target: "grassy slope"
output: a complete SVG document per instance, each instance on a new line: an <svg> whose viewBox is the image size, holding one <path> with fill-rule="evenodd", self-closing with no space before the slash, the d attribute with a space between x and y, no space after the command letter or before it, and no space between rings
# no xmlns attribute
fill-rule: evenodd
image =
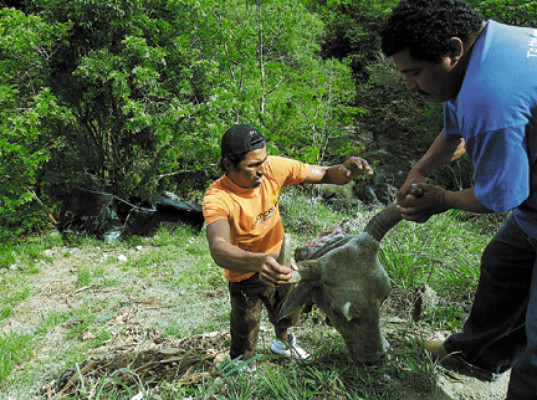
<svg viewBox="0 0 537 400"><path fill-rule="evenodd" d="M133 238L128 241L108 244L80 238L65 240L55 236L31 240L17 248L4 250L0 270L0 398L29 399L68 368L79 365L99 348L114 346L130 337L141 338L158 335L169 338L183 338L206 332L227 331L229 310L226 285L221 270L212 263L204 235L182 228L172 233L162 228L153 238ZM348 362L343 341L336 331L324 323L324 316L315 308L294 330L302 345L314 355L314 360L304 363L286 362L266 356L259 362L256 377L230 375L226 380L210 379L199 385L181 385L181 381L163 382L155 387L139 382L130 387L110 386L105 389L96 382L93 388L80 386L76 399L129 399L140 390L147 399L208 398L250 399L273 398L305 399L350 398L387 399L432 398L438 368L421 350L422 341L434 335L446 335L460 328L469 309L478 276L479 258L482 250L503 218L475 217L462 213L451 212L434 218L426 224L418 225L402 222L391 231L383 241L379 257L392 278L393 292L383 308L383 328L392 347L387 357L380 366L356 366ZM295 246L310 239L317 233L343 220L348 231L359 232L365 223L377 210L337 212L290 191L281 199L286 230L291 233ZM419 322L412 321L411 315L414 291L425 282L439 294L439 307L426 311ZM258 347L261 354L267 354L273 333L268 329L262 332ZM118 261L118 255L125 255L128 261ZM271 328L264 315L263 327Z"/></svg>

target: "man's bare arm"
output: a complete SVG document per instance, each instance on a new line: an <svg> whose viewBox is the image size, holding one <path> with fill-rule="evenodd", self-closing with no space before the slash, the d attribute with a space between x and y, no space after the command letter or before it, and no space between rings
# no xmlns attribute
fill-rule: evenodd
<svg viewBox="0 0 537 400"><path fill-rule="evenodd" d="M373 175L373 169L366 160L358 157L350 157L341 164L326 167L317 165L310 165L309 173L303 183L312 184L335 184L342 185L346 184L359 175L366 174L370 176Z"/></svg>
<svg viewBox="0 0 537 400"><path fill-rule="evenodd" d="M428 150L420 160L414 166L409 173L403 185L399 188L397 199L398 204L403 205L407 196L410 192L412 185L418 183L424 183L427 176L442 166L454 161L465 154L465 143L464 139L446 140L444 130L442 130Z"/></svg>
<svg viewBox="0 0 537 400"><path fill-rule="evenodd" d="M416 164L412 169L415 170L425 177L442 166L451 163L465 154L465 141L461 138L450 140L445 139L445 132L443 129L424 155Z"/></svg>
<svg viewBox="0 0 537 400"><path fill-rule="evenodd" d="M256 253L243 250L238 247L231 244L230 239L230 230L229 223L225 220L219 220L212 223L207 226L207 237L210 249L211 255L217 265L231 271L240 273L259 272L261 281L270 286L276 286L288 282L292 276L292 272L290 268L280 265L276 260L277 254Z"/></svg>

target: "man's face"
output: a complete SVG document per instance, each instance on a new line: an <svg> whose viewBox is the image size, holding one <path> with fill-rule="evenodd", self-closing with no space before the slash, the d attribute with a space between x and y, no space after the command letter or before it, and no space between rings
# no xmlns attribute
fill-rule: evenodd
<svg viewBox="0 0 537 400"><path fill-rule="evenodd" d="M460 81L457 72L457 61L448 56L443 57L440 63L436 63L428 61L422 61L414 59L409 53L408 49L397 53L392 57L398 69L405 77L407 87L410 91L418 93L427 101L442 102L452 99L456 96L460 87Z"/></svg>
<svg viewBox="0 0 537 400"><path fill-rule="evenodd" d="M228 177L237 185L244 188L255 188L260 185L266 172L265 167L267 156L266 147L251 151L247 153L245 158L239 163L238 168L236 168L230 164L229 167L226 167Z"/></svg>

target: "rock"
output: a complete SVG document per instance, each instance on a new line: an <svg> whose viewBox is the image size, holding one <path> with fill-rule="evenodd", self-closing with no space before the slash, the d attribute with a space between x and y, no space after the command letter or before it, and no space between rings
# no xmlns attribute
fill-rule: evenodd
<svg viewBox="0 0 537 400"><path fill-rule="evenodd" d="M217 368L225 362L229 357L227 354L223 353L219 353L215 356L214 360L214 364L216 368Z"/></svg>
<svg viewBox="0 0 537 400"><path fill-rule="evenodd" d="M367 160L374 170L374 174L371 180L357 180L354 189L356 197L366 202L382 205L391 204L395 200L398 189L404 182L410 169L410 164L406 161L398 158L385 149L379 149L367 153L361 156Z"/></svg>
<svg viewBox="0 0 537 400"><path fill-rule="evenodd" d="M318 187L319 193L328 203L333 204L338 206L349 207L354 207L360 205L362 202L356 195L354 188L356 181L352 181L345 185L341 185L325 184Z"/></svg>
<svg viewBox="0 0 537 400"><path fill-rule="evenodd" d="M415 290L413 303L412 316L413 320L417 321L423 318L426 313L430 313L435 311L437 307L439 299L437 293L431 288L428 285L424 284Z"/></svg>
<svg viewBox="0 0 537 400"><path fill-rule="evenodd" d="M121 262L125 262L127 261L127 257L124 255L119 255L117 259L119 259L117 260Z"/></svg>
<svg viewBox="0 0 537 400"><path fill-rule="evenodd" d="M48 257L52 257L54 255L54 251L50 249L48 249L44 251L45 256Z"/></svg>
<svg viewBox="0 0 537 400"><path fill-rule="evenodd" d="M57 230L52 230L54 231L50 231L48 234L50 238L61 238L61 232Z"/></svg>
<svg viewBox="0 0 537 400"><path fill-rule="evenodd" d="M493 382L482 381L476 378L463 375L454 375L451 371L447 371L439 376L437 383L437 393L434 399L443 400L502 400L505 398L510 375L510 370L500 378ZM444 372L443 366L439 371Z"/></svg>
<svg viewBox="0 0 537 400"><path fill-rule="evenodd" d="M65 249L63 255L66 256L72 255L76 253L81 250L78 248L72 248L68 249Z"/></svg>

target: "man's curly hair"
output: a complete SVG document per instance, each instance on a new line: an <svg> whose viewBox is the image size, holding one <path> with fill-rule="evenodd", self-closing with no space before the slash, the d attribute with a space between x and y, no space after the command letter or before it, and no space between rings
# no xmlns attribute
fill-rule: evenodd
<svg viewBox="0 0 537 400"><path fill-rule="evenodd" d="M452 37L458 37L465 43L477 35L480 31L485 18L462 0L402 0L396 7L391 15L385 23L381 33L383 53L388 56L392 56L397 53L408 49L411 56L416 60L433 62L437 63L441 61L443 55L449 50L448 39Z"/></svg>

